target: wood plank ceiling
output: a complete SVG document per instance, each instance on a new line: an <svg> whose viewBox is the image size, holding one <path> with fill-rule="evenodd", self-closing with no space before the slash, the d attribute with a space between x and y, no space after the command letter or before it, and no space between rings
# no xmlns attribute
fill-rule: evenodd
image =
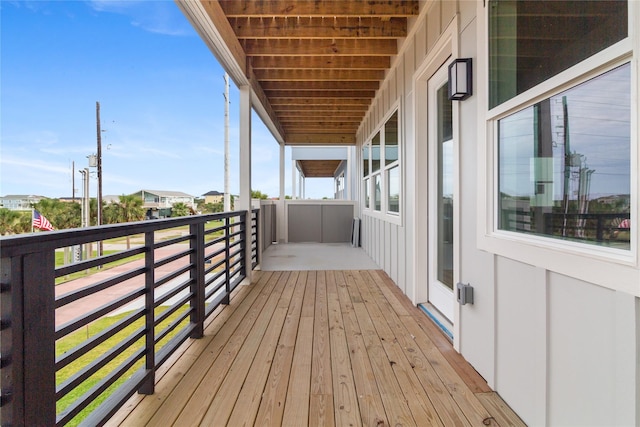
<svg viewBox="0 0 640 427"><path fill-rule="evenodd" d="M202 4L218 2L219 6L206 8L210 15L215 11L223 11L234 34L246 57L247 76L258 84L274 120L283 132L286 145L319 145L354 144L357 130L388 70L403 38L407 36L408 18L419 13L418 0L357 1L261 0L223 0L208 2L203 0Z"/></svg>

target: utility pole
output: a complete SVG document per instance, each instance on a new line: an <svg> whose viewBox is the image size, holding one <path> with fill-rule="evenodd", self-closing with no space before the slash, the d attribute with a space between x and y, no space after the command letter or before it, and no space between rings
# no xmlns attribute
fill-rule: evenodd
<svg viewBox="0 0 640 427"><path fill-rule="evenodd" d="M97 224L98 226L102 225L102 164L101 141L100 109L100 103L96 101L96 116L97 138L97 178L98 182L97 193ZM97 250L97 255L100 256L103 254L103 242L99 240Z"/></svg>
<svg viewBox="0 0 640 427"><path fill-rule="evenodd" d="M230 177L229 145L229 77L227 73L224 74L225 86L225 90L224 94L225 100L225 122L224 145L224 211L227 212L231 210L229 185Z"/></svg>
<svg viewBox="0 0 640 427"><path fill-rule="evenodd" d="M90 226L89 211L89 205L90 207L89 199L89 168L85 168L79 171L83 177L83 195L81 209L82 214L81 217L81 225L83 228ZM79 257L75 254L76 252L74 247L74 258L79 258L78 260L85 259L89 259L90 249L90 243L86 243L85 248L86 256L83 258L81 250Z"/></svg>

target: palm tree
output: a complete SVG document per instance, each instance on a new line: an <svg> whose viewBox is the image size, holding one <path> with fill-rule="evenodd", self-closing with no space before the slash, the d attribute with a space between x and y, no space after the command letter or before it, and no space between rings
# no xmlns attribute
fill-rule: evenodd
<svg viewBox="0 0 640 427"><path fill-rule="evenodd" d="M103 224L115 224L119 222L120 212L120 205L114 201L103 207Z"/></svg>
<svg viewBox="0 0 640 427"><path fill-rule="evenodd" d="M42 199L33 206L43 215L54 225L56 229L62 229L77 228L81 226L81 206L77 203L73 203L63 202L57 199Z"/></svg>
<svg viewBox="0 0 640 427"><path fill-rule="evenodd" d="M6 208L0 208L0 235L10 234L15 232L15 223L19 220L20 216L18 212L10 210Z"/></svg>
<svg viewBox="0 0 640 427"><path fill-rule="evenodd" d="M188 216L190 213L190 208L185 203L181 202L176 202L178 203L173 204L171 211L171 217L175 217Z"/></svg>
<svg viewBox="0 0 640 427"><path fill-rule="evenodd" d="M14 233L18 234L23 233L28 233L32 231L32 212L23 212L20 216L18 220L14 225Z"/></svg>
<svg viewBox="0 0 640 427"><path fill-rule="evenodd" d="M121 210L120 218L120 222L130 222L143 220L144 218L143 199L135 195L120 195L119 198L120 212Z"/></svg>
<svg viewBox="0 0 640 427"><path fill-rule="evenodd" d="M119 208L118 222L130 222L143 220L144 218L143 200L139 197L135 195L121 195L117 204ZM128 234L126 238L127 244L127 249L130 249L130 237Z"/></svg>

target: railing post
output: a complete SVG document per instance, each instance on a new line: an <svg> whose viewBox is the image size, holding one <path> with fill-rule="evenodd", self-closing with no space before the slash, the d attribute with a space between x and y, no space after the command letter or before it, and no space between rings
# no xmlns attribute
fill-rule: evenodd
<svg viewBox="0 0 640 427"><path fill-rule="evenodd" d="M231 285L230 268L230 236L231 232L230 225L230 217L227 217L224 219L225 223L225 295L220 304L224 304L228 305L230 302Z"/></svg>
<svg viewBox="0 0 640 427"><path fill-rule="evenodd" d="M190 287L192 295L191 303L193 310L191 316L191 322L196 326L189 336L192 338L201 338L204 334L205 304L205 293L204 260L205 256L204 235L204 222L199 222L190 226L190 232L191 236L190 243L192 251L190 258L190 262L193 266L191 270L191 283Z"/></svg>
<svg viewBox="0 0 640 427"><path fill-rule="evenodd" d="M145 246L146 250L145 257L145 311L145 328L146 332L145 341L145 369L150 374L140 388L138 393L149 395L154 393L155 387L155 312L154 308L155 302L155 263L154 240L154 231L145 232Z"/></svg>
<svg viewBox="0 0 640 427"><path fill-rule="evenodd" d="M241 263L241 268L244 272L245 278L251 280L251 274L252 270L251 263L252 256L250 243L252 239L251 232L252 234L251 219L251 208L250 208L244 212L241 217L241 239L240 248L243 255Z"/></svg>
<svg viewBox="0 0 640 427"><path fill-rule="evenodd" d="M12 399L22 413L13 412L13 425L55 425L56 419L55 348L55 253L52 249L24 255L22 259L22 267L16 259L11 262L12 290L12 335L17 334L13 338L12 370L14 374L14 386L19 375L16 371L22 371L22 387L15 387ZM20 272L15 270L21 267L23 278L20 282ZM22 306L22 313L15 309ZM21 350L22 358L18 354Z"/></svg>
<svg viewBox="0 0 640 427"><path fill-rule="evenodd" d="M600 242L604 240L604 222L602 216L598 216L596 220L596 241Z"/></svg>
<svg viewBox="0 0 640 427"><path fill-rule="evenodd" d="M258 208L255 212L256 216L255 219L255 227L256 261L256 265L260 265L262 257L261 238L261 231L260 222L262 210Z"/></svg>
<svg viewBox="0 0 640 427"><path fill-rule="evenodd" d="M0 379L0 425L20 425L24 417L23 392L23 362L22 353L15 350L23 348L22 297L21 287L15 285L22 282L22 271L21 258L0 258L0 331L0 352L1 356Z"/></svg>

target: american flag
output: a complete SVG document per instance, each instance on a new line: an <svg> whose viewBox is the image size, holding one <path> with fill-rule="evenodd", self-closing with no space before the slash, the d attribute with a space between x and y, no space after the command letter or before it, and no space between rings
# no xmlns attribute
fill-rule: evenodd
<svg viewBox="0 0 640 427"><path fill-rule="evenodd" d="M621 221L618 227L619 228L630 228L630 221L629 219L625 219Z"/></svg>
<svg viewBox="0 0 640 427"><path fill-rule="evenodd" d="M34 209L33 211L32 224L34 228L39 228L37 229L49 231L54 230L53 226L47 218L42 215L36 210Z"/></svg>

